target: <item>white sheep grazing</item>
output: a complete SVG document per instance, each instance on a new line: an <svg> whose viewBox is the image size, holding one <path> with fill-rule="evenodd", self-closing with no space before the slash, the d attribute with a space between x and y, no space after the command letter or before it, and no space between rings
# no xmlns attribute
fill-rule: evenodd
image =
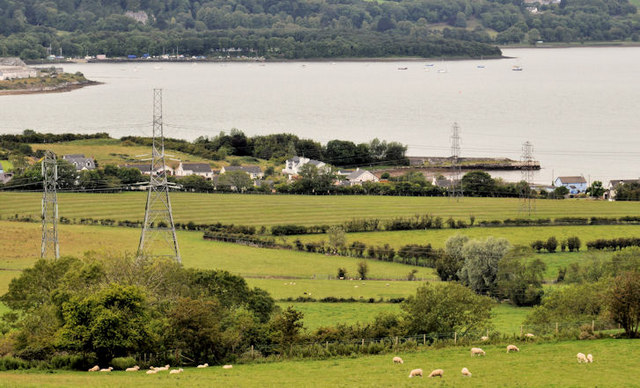
<svg viewBox="0 0 640 388"><path fill-rule="evenodd" d="M578 353L577 355L577 359L578 363L588 363L588 361L586 357L583 353Z"/></svg>
<svg viewBox="0 0 640 388"><path fill-rule="evenodd" d="M485 350L484 352L481 348L471 348L471 356L478 355L486 356Z"/></svg>
<svg viewBox="0 0 640 388"><path fill-rule="evenodd" d="M157 371L165 371L169 370L170 366L169 364L168 364L163 367L158 367L154 369Z"/></svg>
<svg viewBox="0 0 640 388"><path fill-rule="evenodd" d="M592 354L588 354L586 357L589 363L592 363L593 362L593 358Z"/></svg>
<svg viewBox="0 0 640 388"><path fill-rule="evenodd" d="M527 338L532 339L536 336L534 334L530 333L526 333L525 336Z"/></svg>
<svg viewBox="0 0 640 388"><path fill-rule="evenodd" d="M472 375L472 373L465 367L463 367L461 371L461 372L464 378L465 377L471 377Z"/></svg>
<svg viewBox="0 0 640 388"><path fill-rule="evenodd" d="M125 372L134 372L139 370L140 368L140 367L136 365L136 366L128 368L126 368Z"/></svg>
<svg viewBox="0 0 640 388"><path fill-rule="evenodd" d="M432 378L433 377L441 377L442 379L444 371L441 369L435 369L430 373L428 377Z"/></svg>
<svg viewBox="0 0 640 388"><path fill-rule="evenodd" d="M228 364L226 365L225 365L221 368L226 369L232 369L233 367L233 366Z"/></svg>
<svg viewBox="0 0 640 388"><path fill-rule="evenodd" d="M93 372L101 370L99 369L101 368L97 365L95 365L95 366L87 370L90 372Z"/></svg>
<svg viewBox="0 0 640 388"><path fill-rule="evenodd" d="M113 367L109 367L109 368L100 369L100 372L111 372L113 369Z"/></svg>
<svg viewBox="0 0 640 388"><path fill-rule="evenodd" d="M395 356L397 357L393 357L393 363L403 364L403 360L399 357Z"/></svg>
<svg viewBox="0 0 640 388"><path fill-rule="evenodd" d="M155 374L159 371L155 369L151 369L151 370L146 371L146 374Z"/></svg>
<svg viewBox="0 0 640 388"><path fill-rule="evenodd" d="M423 377L423 373L422 369L414 369L410 371L409 378L411 378L415 376L418 376Z"/></svg>
<svg viewBox="0 0 640 388"><path fill-rule="evenodd" d="M519 348L517 346L513 345L508 345L507 348L507 353L510 353L512 351L519 352Z"/></svg>
<svg viewBox="0 0 640 388"><path fill-rule="evenodd" d="M206 368L210 365L207 363L199 365L198 364L197 368Z"/></svg>
<svg viewBox="0 0 640 388"><path fill-rule="evenodd" d="M482 336L481 338L481 342L482 340L483 342L489 340L489 337L487 336Z"/></svg>
<svg viewBox="0 0 640 388"><path fill-rule="evenodd" d="M181 368L179 369L175 369L170 371L169 374L178 374L183 372L183 369Z"/></svg>

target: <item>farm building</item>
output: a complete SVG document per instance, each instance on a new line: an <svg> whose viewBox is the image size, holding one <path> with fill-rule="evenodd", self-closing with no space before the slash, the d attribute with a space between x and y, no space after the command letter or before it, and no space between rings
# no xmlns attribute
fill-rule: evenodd
<svg viewBox="0 0 640 388"><path fill-rule="evenodd" d="M605 192L605 198L611 201L615 200L617 188L621 185L629 184L633 183L640 184L640 179L617 179L613 180L610 180L607 188L607 192Z"/></svg>
<svg viewBox="0 0 640 388"><path fill-rule="evenodd" d="M584 177L580 176L568 176L562 177L563 176L555 178L554 185L556 187L564 186L568 189L570 194L578 194L585 193L587 188L587 182Z"/></svg>
<svg viewBox="0 0 640 388"><path fill-rule="evenodd" d="M88 170L92 170L96 168L94 158L86 158L84 154L70 154L68 155L63 155L63 160L73 164L77 171Z"/></svg>
<svg viewBox="0 0 640 388"><path fill-rule="evenodd" d="M346 180L352 185L360 185L364 182L378 182L379 180L377 176L367 170L360 170L359 168L346 176Z"/></svg>
<svg viewBox="0 0 640 388"><path fill-rule="evenodd" d="M198 175L203 177L207 180L212 180L214 175L214 174L209 164L205 163L181 163L175 170L175 177L183 177L191 175Z"/></svg>

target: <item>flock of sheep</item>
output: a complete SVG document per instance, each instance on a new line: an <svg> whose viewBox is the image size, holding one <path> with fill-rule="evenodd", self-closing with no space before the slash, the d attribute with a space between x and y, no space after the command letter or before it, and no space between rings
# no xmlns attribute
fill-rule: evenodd
<svg viewBox="0 0 640 388"><path fill-rule="evenodd" d="M151 366L146 372L146 374L155 374L159 372L165 371L169 371L169 374L179 374L185 371L182 368L170 370L170 365L167 364L163 367L157 367ZM90 372L111 372L113 369L113 367L104 368L102 369L97 365L96 365L88 370ZM136 372L140 370L140 367L136 365L135 367L126 368L125 372ZM197 368L205 368L209 367L209 363L205 363L197 366ZM231 365L225 365L221 367L224 369L231 369L234 367Z"/></svg>
<svg viewBox="0 0 640 388"><path fill-rule="evenodd" d="M578 353L577 358L578 363L593 363L593 358L592 354L588 354ZM475 356L486 356L486 352L482 348L473 347L470 351L472 357ZM427 377L443 377L444 371L443 369L434 369ZM423 377L423 369L412 369L409 374L409 378L420 376ZM518 352L521 350L515 345L510 344L506 348L506 353ZM462 367L461 373L463 377L471 377L472 374L467 367ZM393 357L393 364L402 364L405 362L398 356ZM526 337L533 338L535 335L527 333ZM483 340L487 340L488 338L483 337Z"/></svg>

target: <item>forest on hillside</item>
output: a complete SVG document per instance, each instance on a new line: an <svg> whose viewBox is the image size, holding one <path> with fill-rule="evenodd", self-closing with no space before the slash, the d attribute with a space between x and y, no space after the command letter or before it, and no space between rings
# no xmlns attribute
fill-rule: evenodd
<svg viewBox="0 0 640 388"><path fill-rule="evenodd" d="M51 53L68 57L103 54L110 56L175 54L216 56L243 55L250 57L290 58L416 56L425 57L452 56L490 56L501 55L495 44L548 42L640 40L640 17L635 6L627 0L563 0L556 4L525 3L521 0L405 0L393 1L335 0L0 0L0 54L32 59L43 58Z"/></svg>

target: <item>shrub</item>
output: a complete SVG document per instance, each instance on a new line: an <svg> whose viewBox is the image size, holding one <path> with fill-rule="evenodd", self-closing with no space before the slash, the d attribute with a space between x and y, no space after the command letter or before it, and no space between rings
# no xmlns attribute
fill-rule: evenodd
<svg viewBox="0 0 640 388"><path fill-rule="evenodd" d="M338 268L338 270L337 275L339 279L343 279L346 278L347 274L347 270L346 269L341 267L342 268Z"/></svg>
<svg viewBox="0 0 640 388"><path fill-rule="evenodd" d="M52 356L49 362L50 367L54 369L79 370L87 370L91 365L89 364L95 364L96 360L95 356L91 355L90 356L86 356L78 354L57 354Z"/></svg>
<svg viewBox="0 0 640 388"><path fill-rule="evenodd" d="M543 241L539 240L536 240L530 244L531 248L535 249L539 254L542 249L543 249L545 245Z"/></svg>
<svg viewBox="0 0 640 388"><path fill-rule="evenodd" d="M549 253L553 253L556 251L558 243L556 238L554 236L550 236L552 237L549 237L545 244L545 248Z"/></svg>
<svg viewBox="0 0 640 388"><path fill-rule="evenodd" d="M114 369L119 370L124 370L127 368L132 367L136 364L136 360L132 357L117 357L112 359L110 365L114 367Z"/></svg>
<svg viewBox="0 0 640 388"><path fill-rule="evenodd" d="M0 358L0 371L16 370L21 369L28 369L29 365L27 361L17 358L9 356Z"/></svg>
<svg viewBox="0 0 640 388"><path fill-rule="evenodd" d="M288 224L286 225L275 225L271 227L271 234L275 236L288 235L292 235L307 234L307 227L300 225Z"/></svg>
<svg viewBox="0 0 640 388"><path fill-rule="evenodd" d="M581 246L581 242L579 238L577 237L571 237L567 239L567 246L570 252L576 251L580 251L579 250Z"/></svg>

